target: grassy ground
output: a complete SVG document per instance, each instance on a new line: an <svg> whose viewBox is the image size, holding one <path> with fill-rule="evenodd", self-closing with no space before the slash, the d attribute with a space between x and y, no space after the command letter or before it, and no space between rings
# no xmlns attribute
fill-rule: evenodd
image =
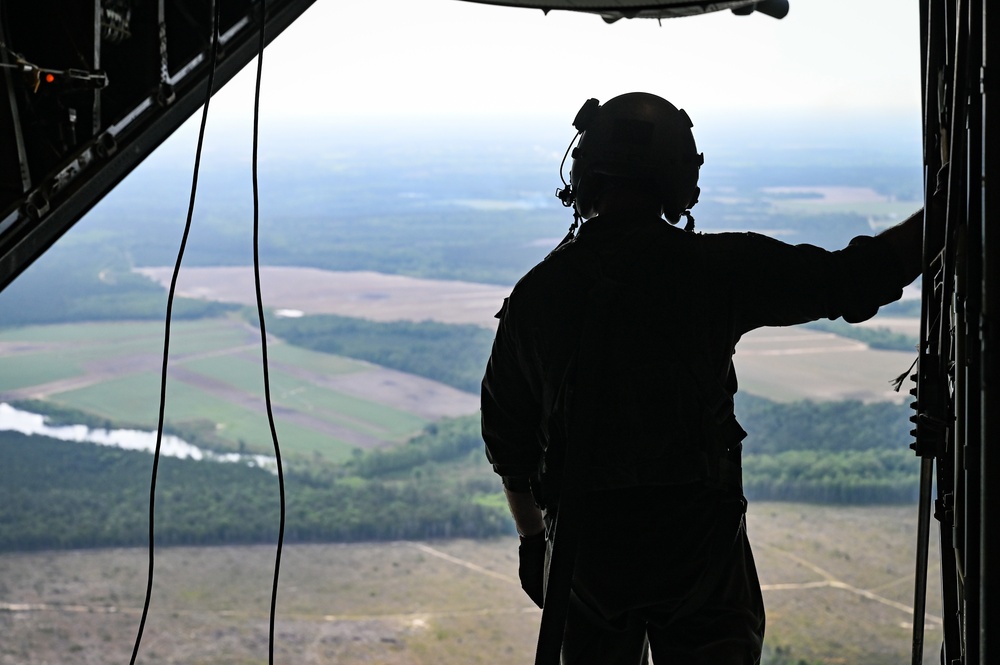
<svg viewBox="0 0 1000 665"><path fill-rule="evenodd" d="M8 356L0 358L0 391L11 391L36 385L70 378L83 373L83 368L72 362L66 362L61 359L52 357L46 359L36 354L24 354L15 356Z"/></svg>
<svg viewBox="0 0 1000 665"><path fill-rule="evenodd" d="M516 540L297 546L288 548L283 558L276 630L276 662L407 665L411 664L530 663L540 613L521 592L516 581ZM904 607L912 603L916 507L848 509L770 503L751 506L749 526L769 614L767 645L790 648L793 656L811 662L886 665L909 661L911 616ZM145 582L145 550L102 550L1 555L0 562L0 663L90 663L127 662L134 639ZM167 548L158 553L152 608L138 662L213 664L246 664L267 662L268 606L274 553L270 547ZM928 623L926 662L933 662L941 632L933 620ZM940 616L939 602L932 595L930 613ZM932 569L931 590L936 589L937 568Z"/></svg>
<svg viewBox="0 0 1000 665"><path fill-rule="evenodd" d="M42 398L119 422L155 427L159 392L162 333L162 323L117 322L29 327L0 332L0 399ZM418 414L390 391L376 397L352 394L350 380L380 370L368 363L297 349L273 340L270 345L271 385L280 436L287 441L287 453L311 456L314 452L335 460L347 459L355 447L369 448L402 441L419 432L426 423L450 412L434 415L434 405L422 405ZM171 334L171 359L167 398L167 420L178 423L203 419L217 424L217 433L235 449L242 443L250 451L267 452L272 448L263 407L263 381L258 332L235 318L176 323ZM422 383L408 393L427 392ZM406 375L393 377L397 384L406 382ZM398 386L396 395L409 394ZM442 386L441 391L459 392Z"/></svg>

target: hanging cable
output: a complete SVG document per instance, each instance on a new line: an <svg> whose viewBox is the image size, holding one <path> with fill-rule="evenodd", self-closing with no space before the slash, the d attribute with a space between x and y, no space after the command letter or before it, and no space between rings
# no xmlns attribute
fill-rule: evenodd
<svg viewBox="0 0 1000 665"><path fill-rule="evenodd" d="M142 613L129 665L135 664L150 606L153 582L155 554L154 523L156 485L164 423L166 388L172 310L176 284L192 223L205 132L210 102L214 84L219 42L219 26L221 10L221 2L213 2L213 19L211 27L212 41L208 80L195 157L188 210L184 229L168 292L162 361L157 434L151 475L149 499L148 567L146 591Z"/></svg>
<svg viewBox="0 0 1000 665"><path fill-rule="evenodd" d="M269 617L268 662L273 665L274 659L274 640L277 596L280 567L285 527L286 505L284 480L280 448L274 420L271 397L267 350L267 338L261 290L259 250L259 196L258 175L259 109L263 56L265 44L265 21L266 9L265 0L261 0L260 15L259 44L254 103L252 165L253 203L253 254L256 297L261 343L264 390L266 410L275 454L279 487L280 516L273 577Z"/></svg>

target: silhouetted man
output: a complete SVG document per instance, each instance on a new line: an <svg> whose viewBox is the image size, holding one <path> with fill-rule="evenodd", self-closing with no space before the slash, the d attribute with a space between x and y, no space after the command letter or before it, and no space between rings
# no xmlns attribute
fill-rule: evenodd
<svg viewBox="0 0 1000 665"><path fill-rule="evenodd" d="M499 325L482 389L482 425L487 454L502 481L520 538L521 585L538 606L563 603L562 661L571 664L640 664L649 648L659 663L739 665L759 662L764 631L764 610L754 562L746 536L740 466L743 432L732 411L737 384L732 362L735 345L744 333L763 326L786 326L822 318L868 320L921 272L922 213L874 237L857 237L843 250L832 252L811 245L792 245L753 233L694 234L690 208L697 202L700 163L688 115L656 95L630 92L602 105L590 99L573 121L581 138L573 154L570 184L559 196L587 222L518 282L498 315ZM690 221L684 231L673 226L684 216Z"/></svg>

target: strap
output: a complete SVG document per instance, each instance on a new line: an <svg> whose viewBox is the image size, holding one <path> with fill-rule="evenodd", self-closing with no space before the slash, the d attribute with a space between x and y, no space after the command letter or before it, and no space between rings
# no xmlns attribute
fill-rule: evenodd
<svg viewBox="0 0 1000 665"><path fill-rule="evenodd" d="M608 280L599 279L587 296L594 306L588 309L577 348L569 363L556 402L561 402L568 422L559 504L551 530L552 549L546 574L546 584L543 611L536 650L535 665L558 665L567 615L580 531L581 517L580 510L581 482L586 464L589 438L594 429L595 409L573 409L573 404L588 404L595 389L593 381L576 382L574 376L592 373L590 362L600 362L602 356L599 352L606 319L596 314L603 310L602 305L614 296L616 289Z"/></svg>

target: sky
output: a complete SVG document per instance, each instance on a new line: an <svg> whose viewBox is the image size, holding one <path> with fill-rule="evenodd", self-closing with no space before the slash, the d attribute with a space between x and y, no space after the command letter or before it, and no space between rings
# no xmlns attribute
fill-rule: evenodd
<svg viewBox="0 0 1000 665"><path fill-rule="evenodd" d="M731 118L779 114L813 119L875 115L919 119L920 66L917 4L908 0L790 0L790 14L780 21L760 14L736 16L727 11L679 19L618 21L610 26L594 15L492 6L458 0L319 0L265 50L262 105L262 125L388 118L395 120L468 117L573 116L585 98L605 99L627 91L642 90L659 94L688 110L692 117ZM230 123L246 121L253 107L253 63L213 99L213 116Z"/></svg>

